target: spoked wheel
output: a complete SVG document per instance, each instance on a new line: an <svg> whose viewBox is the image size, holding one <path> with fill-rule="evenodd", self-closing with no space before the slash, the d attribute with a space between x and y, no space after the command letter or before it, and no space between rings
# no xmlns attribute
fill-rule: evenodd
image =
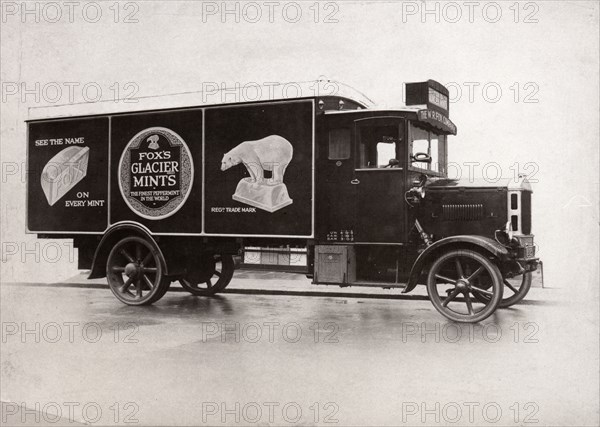
<svg viewBox="0 0 600 427"><path fill-rule="evenodd" d="M503 282L505 286L504 293L504 298L500 301L499 306L501 308L507 308L522 301L529 291L532 283L532 272L525 272L525 273L509 278L503 278ZM476 298L480 301L485 303L490 298L484 294L475 294Z"/></svg>
<svg viewBox="0 0 600 427"><path fill-rule="evenodd" d="M159 251L148 241L139 237L127 237L118 242L110 252L107 262L107 277L110 288L114 295L125 304L134 306L151 304L161 298L166 292L170 284L169 280L164 277L164 261Z"/></svg>
<svg viewBox="0 0 600 427"><path fill-rule="evenodd" d="M233 256L229 255L216 255L212 256L207 256L202 258L183 276L179 280L182 287L194 295L201 296L206 296L213 295L223 290L231 281L235 269L234 264Z"/></svg>
<svg viewBox="0 0 600 427"><path fill-rule="evenodd" d="M487 318L494 312L502 298L503 292L503 283L501 274L497 266L491 261L480 253L468 250L454 250L444 254L433 263L428 275L427 286L429 296L436 309L448 319L459 322L479 322ZM474 294L482 294L488 297L488 301L479 301Z"/></svg>

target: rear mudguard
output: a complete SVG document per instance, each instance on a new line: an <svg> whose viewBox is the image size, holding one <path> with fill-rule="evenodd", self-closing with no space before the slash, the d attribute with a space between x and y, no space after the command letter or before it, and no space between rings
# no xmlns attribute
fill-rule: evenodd
<svg viewBox="0 0 600 427"><path fill-rule="evenodd" d="M441 239L429 246L421 253L413 264L407 284L402 293L407 293L413 290L417 286L418 280L424 267L434 259L436 255L447 250L458 248L473 249L486 252L502 260L509 255L508 250L498 242L490 238L474 235L458 235Z"/></svg>
<svg viewBox="0 0 600 427"><path fill-rule="evenodd" d="M148 228L138 223L130 221L124 221L116 224L107 230L97 247L92 262L92 267L88 279L102 278L106 276L106 262L110 251L115 244L124 237L133 236L139 236L151 243L160 254L163 260L165 259L161 250ZM168 275L168 262L165 268L165 274Z"/></svg>

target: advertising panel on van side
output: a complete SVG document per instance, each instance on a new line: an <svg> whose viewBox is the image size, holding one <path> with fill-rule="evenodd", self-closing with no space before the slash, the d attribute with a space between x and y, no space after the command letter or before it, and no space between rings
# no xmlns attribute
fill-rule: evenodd
<svg viewBox="0 0 600 427"><path fill-rule="evenodd" d="M108 172L108 134L109 118L87 118L59 121L49 121L30 123L29 130L27 177L28 194L28 230L35 232L102 232L107 228Z"/></svg>

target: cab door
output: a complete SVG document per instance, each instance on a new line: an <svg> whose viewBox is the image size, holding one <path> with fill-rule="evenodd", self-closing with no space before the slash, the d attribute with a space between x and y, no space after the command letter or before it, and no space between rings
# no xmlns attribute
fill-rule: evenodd
<svg viewBox="0 0 600 427"><path fill-rule="evenodd" d="M356 186L351 183L354 177L354 162L353 137L354 125L353 120L345 115L337 116L328 116L322 133L320 150L321 154L317 162L318 189L317 206L317 235L319 240L333 242L354 242L356 196Z"/></svg>
<svg viewBox="0 0 600 427"><path fill-rule="evenodd" d="M405 186L406 160L405 120L400 117L375 117L355 120L355 162L354 177L351 182L356 189L356 218L355 241L361 243L401 243L406 241L405 219L406 209L404 200Z"/></svg>

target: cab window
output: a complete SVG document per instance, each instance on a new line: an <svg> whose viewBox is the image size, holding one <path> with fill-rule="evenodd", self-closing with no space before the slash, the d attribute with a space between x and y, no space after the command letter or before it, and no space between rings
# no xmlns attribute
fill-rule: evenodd
<svg viewBox="0 0 600 427"><path fill-rule="evenodd" d="M409 130L409 134L411 146L411 158L420 153L426 154L432 158L431 163L423 162L412 162L412 167L434 172L445 173L445 150L446 136L437 134L433 132L420 128L411 123Z"/></svg>
<svg viewBox="0 0 600 427"><path fill-rule="evenodd" d="M388 167L390 164L390 160L399 159L399 154L400 150L398 132L398 126L365 126L360 129L359 134L358 157L359 169L375 169Z"/></svg>
<svg viewBox="0 0 600 427"><path fill-rule="evenodd" d="M432 158L431 166L433 170L437 172L441 172L443 168L441 166L441 160L439 155L440 141L441 138L444 138L444 136L439 136L436 134L430 132L430 151L429 153Z"/></svg>
<svg viewBox="0 0 600 427"><path fill-rule="evenodd" d="M378 142L377 145L377 167L381 168L389 165L389 159L396 159L396 144L392 142Z"/></svg>
<svg viewBox="0 0 600 427"><path fill-rule="evenodd" d="M345 160L351 158L351 133L350 129L346 128L331 129L329 133L328 160Z"/></svg>

